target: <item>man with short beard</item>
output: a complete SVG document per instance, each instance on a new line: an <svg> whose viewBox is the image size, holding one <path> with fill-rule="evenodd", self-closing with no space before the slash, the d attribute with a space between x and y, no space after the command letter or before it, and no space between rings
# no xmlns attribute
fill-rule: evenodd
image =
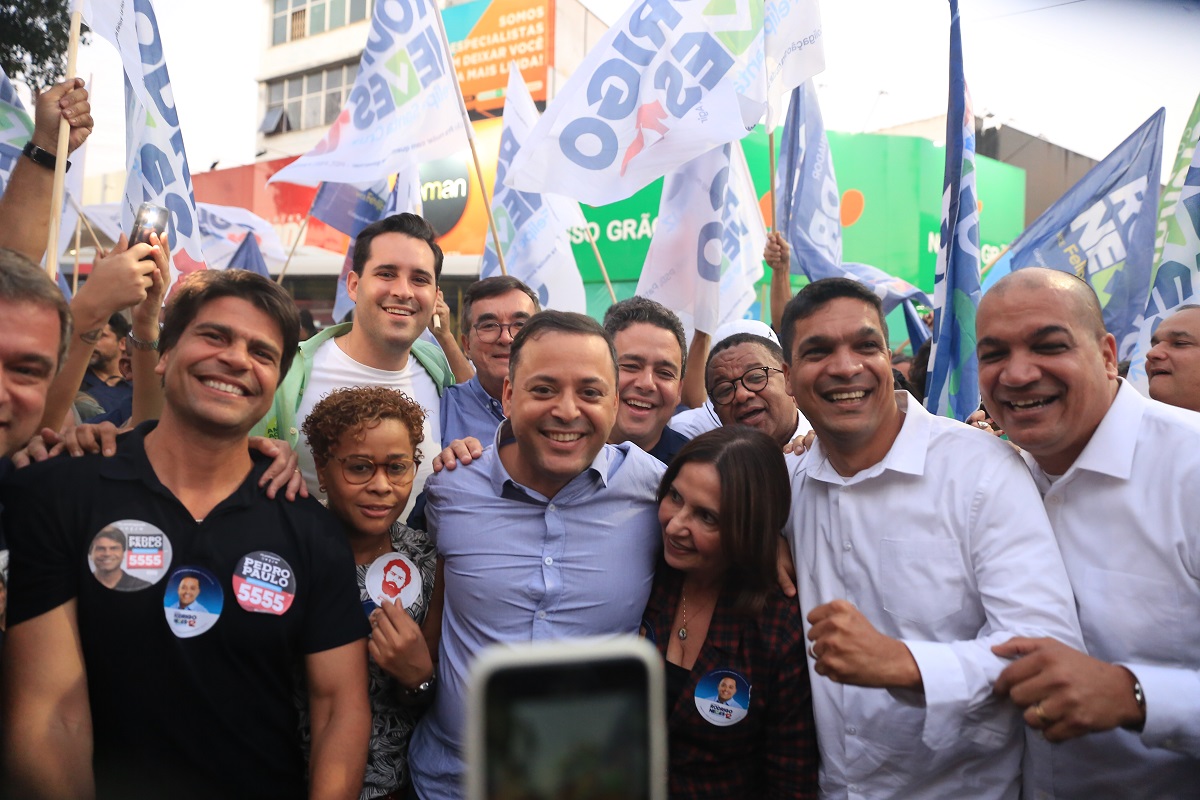
<svg viewBox="0 0 1200 800"><path fill-rule="evenodd" d="M726 338L715 346L709 356L706 371L706 384L710 398L722 425L744 424L757 429L771 437L781 448L797 436L806 434L811 427L789 395L784 375L784 354L779 345L764 337L753 334L740 333Z"/></svg>

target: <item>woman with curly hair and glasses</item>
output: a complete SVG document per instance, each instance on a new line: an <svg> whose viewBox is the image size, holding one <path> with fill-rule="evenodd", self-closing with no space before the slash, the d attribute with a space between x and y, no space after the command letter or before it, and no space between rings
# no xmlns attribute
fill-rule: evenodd
<svg viewBox="0 0 1200 800"><path fill-rule="evenodd" d="M434 604L436 551L424 532L409 528L398 520L409 498L420 457L424 415L420 406L401 392L380 387L357 387L334 391L317 403L302 427L313 454L322 491L327 495L329 509L340 519L355 557L360 598L373 627L369 646L370 692L373 720L367 767L361 798L403 798L408 784L407 751L412 729L432 694L434 672L431 655L440 623L439 615L427 613Z"/></svg>

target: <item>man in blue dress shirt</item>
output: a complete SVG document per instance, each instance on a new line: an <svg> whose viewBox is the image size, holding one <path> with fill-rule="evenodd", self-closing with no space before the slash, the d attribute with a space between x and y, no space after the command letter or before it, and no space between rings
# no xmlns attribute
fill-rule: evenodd
<svg viewBox="0 0 1200 800"><path fill-rule="evenodd" d="M506 416L488 449L467 468L440 472L427 483L429 528L439 550L445 597L437 671L438 687L435 702L416 729L410 747L410 765L417 795L428 800L462 797L464 725L468 674L475 657L487 645L605 634L636 633L650 590L660 544L655 495L664 467L632 443L606 444L616 417L618 400L616 355L610 338L593 319L569 312L547 311L531 317L514 340L502 396Z"/></svg>

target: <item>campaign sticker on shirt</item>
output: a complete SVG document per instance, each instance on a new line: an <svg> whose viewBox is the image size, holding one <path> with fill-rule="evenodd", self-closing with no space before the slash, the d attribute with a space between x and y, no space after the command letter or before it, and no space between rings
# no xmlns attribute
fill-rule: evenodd
<svg viewBox="0 0 1200 800"><path fill-rule="evenodd" d="M184 566L175 570L167 580L164 598L164 611L168 625L173 634L180 638L191 638L206 632L217 622L223 607L224 597L220 583L214 574L203 568L195 566Z"/></svg>
<svg viewBox="0 0 1200 800"><path fill-rule="evenodd" d="M377 605L382 606L384 602L398 602L403 608L408 609L421 598L422 590L422 580L419 569L408 557L400 553L391 552L377 558L368 569L365 581L367 592Z"/></svg>
<svg viewBox="0 0 1200 800"><path fill-rule="evenodd" d="M169 538L156 525L138 520L119 520L103 527L93 538L88 553L89 566L95 578L107 588L123 592L132 592L148 588L159 581L169 570L172 558L172 548Z"/></svg>
<svg viewBox="0 0 1200 800"><path fill-rule="evenodd" d="M267 551L255 551L244 556L239 560L232 581L235 598L241 607L250 612L282 615L290 608L295 596L295 575L290 565L280 555Z"/></svg>
<svg viewBox="0 0 1200 800"><path fill-rule="evenodd" d="M696 687L694 698L696 706L702 718L714 725L723 727L736 724L746 717L750 701L751 686L741 674L727 669L718 669L708 673L701 678Z"/></svg>

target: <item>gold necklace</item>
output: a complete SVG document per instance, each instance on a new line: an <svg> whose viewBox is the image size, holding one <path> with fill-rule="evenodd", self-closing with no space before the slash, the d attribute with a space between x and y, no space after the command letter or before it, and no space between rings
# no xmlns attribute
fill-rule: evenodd
<svg viewBox="0 0 1200 800"><path fill-rule="evenodd" d="M686 595L681 588L681 607L683 619L682 625L677 632L677 636L680 641L686 641L688 636L687 625L687 618Z"/></svg>

